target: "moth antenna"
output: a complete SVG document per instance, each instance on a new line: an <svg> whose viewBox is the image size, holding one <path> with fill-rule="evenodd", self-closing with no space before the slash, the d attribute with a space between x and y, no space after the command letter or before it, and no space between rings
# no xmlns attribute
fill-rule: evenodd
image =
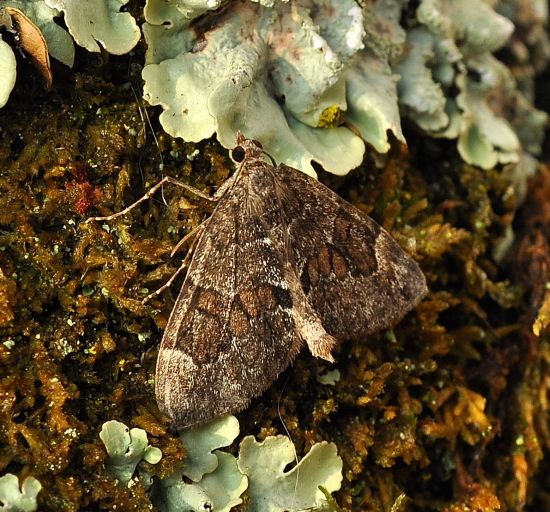
<svg viewBox="0 0 550 512"><path fill-rule="evenodd" d="M144 136L144 143L147 137L147 132L146 127L148 126L150 130L155 144L157 148L160 161L159 169L164 169L164 162L162 152L157 138L149 116L146 108L142 106L139 98L131 81L130 82L130 86L135 99L142 125ZM139 156L138 165L142 179L143 179L143 170L141 164L142 159L143 151L141 151ZM128 70L128 75L130 75L130 70ZM164 194L163 199L164 201Z"/></svg>
<svg viewBox="0 0 550 512"><path fill-rule="evenodd" d="M291 507L290 508L290 512L294 511L294 506L296 499L300 470L299 465L299 459L297 453L296 448L291 435L281 414L280 408L281 400L290 377L288 375L284 382L283 387L278 397L277 402L277 411L278 417L288 438L290 439L294 453L294 457L296 465L296 477Z"/></svg>
<svg viewBox="0 0 550 512"><path fill-rule="evenodd" d="M275 160L270 154L265 151L262 150L265 155L270 159L273 166L275 167L279 166L278 165Z"/></svg>
<svg viewBox="0 0 550 512"><path fill-rule="evenodd" d="M217 202L218 198L205 194L201 191L193 187L168 176L165 176L145 194L133 203L124 209L118 212L108 216L98 216L88 218L84 223L86 224L95 221L110 221L126 214L143 202L153 196L164 184L169 183L176 185L200 197L209 201ZM145 304L171 285L179 274L188 266L196 239L196 237L180 266L164 285L148 295L142 300L142 304ZM199 232L207 221L204 221L181 239L171 251L171 258L180 249L182 245Z"/></svg>

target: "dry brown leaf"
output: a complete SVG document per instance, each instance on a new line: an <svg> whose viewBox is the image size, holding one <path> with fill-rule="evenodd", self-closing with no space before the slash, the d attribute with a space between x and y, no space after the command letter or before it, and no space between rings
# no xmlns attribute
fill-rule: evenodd
<svg viewBox="0 0 550 512"><path fill-rule="evenodd" d="M12 7L6 7L5 10L11 17L18 34L20 43L23 50L27 53L45 81L46 88L50 90L52 83L52 76L47 44L40 30L24 13L17 9Z"/></svg>

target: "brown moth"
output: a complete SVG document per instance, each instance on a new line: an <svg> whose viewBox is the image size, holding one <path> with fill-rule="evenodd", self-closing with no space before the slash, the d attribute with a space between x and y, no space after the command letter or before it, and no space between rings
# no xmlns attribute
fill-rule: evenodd
<svg viewBox="0 0 550 512"><path fill-rule="evenodd" d="M200 231L186 277L169 319L160 347L156 370L156 395L159 408L173 419L177 427L188 427L246 408L251 399L261 394L293 360L305 344L314 356L333 362L332 350L340 339L366 335L392 325L414 307L427 291L425 278L416 262L408 256L381 226L316 180L291 167L266 163L261 146L239 134L232 156L241 165L227 183L215 209Z"/></svg>

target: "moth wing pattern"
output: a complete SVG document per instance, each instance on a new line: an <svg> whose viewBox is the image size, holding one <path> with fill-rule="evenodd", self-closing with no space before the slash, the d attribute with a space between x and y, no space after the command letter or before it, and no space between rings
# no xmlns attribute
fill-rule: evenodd
<svg viewBox="0 0 550 512"><path fill-rule="evenodd" d="M301 348L302 341L295 328L292 313L292 296L285 283L284 270L277 247L270 240L261 220L253 211L259 207L251 203L255 200L248 193L247 186L232 188L216 208L197 242L194 255L185 280L170 317L160 346L156 375L156 394L159 408L170 416L178 426L185 427L206 422L217 416L241 410L247 406L252 398L262 393L289 364Z"/></svg>
<svg viewBox="0 0 550 512"><path fill-rule="evenodd" d="M344 200L318 181L292 168L282 165L276 169L278 176L276 183L284 185L282 209L287 225L292 260L299 277L302 289L310 305L318 313L327 332L339 338L369 334L392 325L412 309L427 292L426 280L418 265L395 241L389 233L368 216Z"/></svg>
<svg viewBox="0 0 550 512"><path fill-rule="evenodd" d="M187 275L168 322L159 352L156 375L156 394L159 408L170 416L178 427L187 427L244 409L252 399L262 393L292 361L304 343L314 355L331 361L336 339L368 334L389 326L414 307L427 291L425 278L415 261L407 255L382 227L320 183L299 171L283 165L276 167L265 163L260 147L241 136L243 163L199 236Z"/></svg>

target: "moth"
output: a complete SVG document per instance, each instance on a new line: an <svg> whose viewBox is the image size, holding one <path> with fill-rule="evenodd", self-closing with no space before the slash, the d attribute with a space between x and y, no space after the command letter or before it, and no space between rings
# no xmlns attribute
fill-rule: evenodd
<svg viewBox="0 0 550 512"><path fill-rule="evenodd" d="M334 362L332 352L338 340L367 335L392 325L412 309L427 292L426 280L417 263L403 251L387 232L372 219L345 201L321 183L299 171L285 165L270 165L259 143L239 135L231 156L239 165L233 176L226 182L216 207L197 235L192 259L163 336L156 366L156 397L160 409L174 420L175 426L182 428L207 422L219 416L240 411L270 386L280 373L285 370L305 345L315 357Z"/></svg>

